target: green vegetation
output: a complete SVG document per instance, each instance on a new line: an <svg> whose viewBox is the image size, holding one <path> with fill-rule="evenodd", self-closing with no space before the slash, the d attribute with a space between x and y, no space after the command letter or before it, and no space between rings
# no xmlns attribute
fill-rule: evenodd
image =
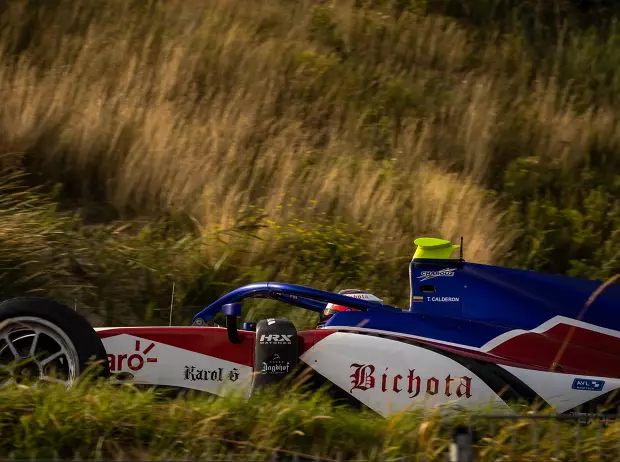
<svg viewBox="0 0 620 462"><path fill-rule="evenodd" d="M285 280L331 290L347 287L367 288L391 304L407 306L407 266L415 237L465 238L466 259L602 280L620 272L620 13L613 1L548 0L354 0L337 2L305 0L12 0L0 2L0 292L3 297L36 292L74 305L96 325L127 323L167 324L171 302L174 323L186 324L194 312L234 286L256 280ZM162 401L153 393L91 385L68 391L13 389L0 393L0 453L12 457L155 457L194 458L224 451L259 459L281 448L333 458L395 459L405 455L435 459L446 450L453 421L413 414L383 419L338 408L320 395L287 395L276 401L258 397L247 406L240 397ZM617 426L580 428L569 424L538 423L535 443L531 421L500 422L479 445L483 460L495 460L514 448L521 460L560 458L615 458ZM252 319L288 310L265 301L248 307ZM299 329L313 324L311 314L286 311ZM219 439L244 442L221 446Z"/></svg>
<svg viewBox="0 0 620 462"><path fill-rule="evenodd" d="M467 423L468 415L459 413L449 418L417 412L396 415L386 420L369 412L355 412L338 406L321 394L305 394L300 388L274 400L271 394L256 395L249 401L237 395L215 399L203 397L164 399L152 390L138 390L126 385L117 388L85 382L68 391L60 387L45 387L41 389L13 388L0 394L0 453L3 457L41 459L136 459L197 460L236 455L235 460L270 460L274 451L281 451L278 456L309 455L335 460L419 460L444 460L454 426ZM587 426L550 420L536 421L524 418L517 420L492 421L480 419L471 420L481 435L490 435L478 441L479 460L616 460L619 424L595 422Z"/></svg>
<svg viewBox="0 0 620 462"><path fill-rule="evenodd" d="M98 325L123 322L166 322L174 284L174 322L186 323L194 311L237 284L261 279L284 280L335 290L345 287L369 288L390 303L407 305L407 267L415 237L430 235L454 241L464 235L466 259L604 280L620 271L620 137L618 8L611 2L477 0L471 3L452 0L353 0L344 2L216 0L129 1L125 0L32 0L0 3L0 191L0 287L4 296L35 291L75 305Z"/></svg>

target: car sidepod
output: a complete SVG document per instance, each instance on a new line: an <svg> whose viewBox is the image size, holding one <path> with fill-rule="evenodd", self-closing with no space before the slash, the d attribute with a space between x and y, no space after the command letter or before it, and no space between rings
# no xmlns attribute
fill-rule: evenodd
<svg viewBox="0 0 620 462"><path fill-rule="evenodd" d="M349 332L335 332L318 342L301 355L300 359L317 373L372 410L385 417L407 410L442 408L464 408L470 411L512 412L512 403L531 403L537 399L541 399L560 413L570 411L601 398L620 388L620 379L579 376L503 365L446 352L434 347L400 339Z"/></svg>
<svg viewBox="0 0 620 462"><path fill-rule="evenodd" d="M300 359L317 372L380 415L385 416L408 409L433 408L439 405L452 405L470 408L478 406L482 408L490 405L495 408L506 410L507 406L497 393L479 377L461 364L439 353L404 342L375 336L344 332L335 332L316 344L302 355Z"/></svg>
<svg viewBox="0 0 620 462"><path fill-rule="evenodd" d="M122 328L96 329L105 347L112 377L118 380L130 380L137 384L164 386L192 389L219 395L223 395L228 390L239 390L248 393L251 384L253 367L254 332L240 332L240 344L231 344L224 329L205 327L130 327Z"/></svg>

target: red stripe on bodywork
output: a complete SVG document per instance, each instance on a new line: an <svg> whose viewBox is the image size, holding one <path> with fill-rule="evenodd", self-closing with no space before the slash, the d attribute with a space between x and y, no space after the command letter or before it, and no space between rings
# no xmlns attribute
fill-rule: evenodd
<svg viewBox="0 0 620 462"><path fill-rule="evenodd" d="M98 330L97 334L103 339L125 334L168 345L252 367L254 363L255 340L256 336L254 332L239 330L240 344L234 344L230 342L226 329L217 327L198 327L194 326L176 327L156 326L158 327L123 327ZM298 331L299 351L300 355L325 337L334 333L334 331L318 330Z"/></svg>
<svg viewBox="0 0 620 462"><path fill-rule="evenodd" d="M617 353L620 349L620 338L581 327L574 327L574 332L562 356L558 362L562 369L551 369L562 344L566 341L573 326L561 323L542 333L529 332L510 338L487 352L460 346L450 345L427 339L395 333L374 333L369 331L366 335L374 335L404 341L412 341L432 346L443 351L461 356L502 365L536 370L562 372L568 374L620 378L620 357ZM363 330L350 330L344 327L332 330L337 331L364 334Z"/></svg>
<svg viewBox="0 0 620 462"><path fill-rule="evenodd" d="M226 329L215 327L198 327L194 326L177 327L155 326L157 327L123 327L98 330L97 334L103 339L125 334L168 345L252 367L254 363L255 333L248 331L238 331L242 343L234 344L230 342ZM531 363L526 363L514 358L495 352L484 353L457 347L449 346L431 341L416 339L418 343L427 344L450 353L485 361L512 366L548 370L548 368ZM298 331L299 355L303 354L326 337L335 333L340 330L331 330L318 329L316 330ZM413 339L395 334L388 337L400 340L409 340Z"/></svg>
<svg viewBox="0 0 620 462"><path fill-rule="evenodd" d="M239 331L241 343L233 344L228 338L226 329L215 327L198 327L194 326L180 327L172 327L159 326L155 327L123 327L98 330L97 334L103 339L125 334L172 346L197 353L219 358L239 364L253 367L255 332Z"/></svg>
<svg viewBox="0 0 620 462"><path fill-rule="evenodd" d="M449 345L430 340L411 337L397 334L380 334L372 333L364 334L363 331L348 331L345 329L334 330L331 332L341 332L355 334L383 337L387 339L409 343L415 342L423 345L427 345L444 352L476 360L509 366L548 371L548 368L530 364L508 358L504 358L492 353L486 353L476 350Z"/></svg>
<svg viewBox="0 0 620 462"><path fill-rule="evenodd" d="M533 364L549 369L552 365L562 347L563 343L567 341L570 330L574 329L573 334L558 362L564 372L576 374L616 378L620 377L620 357L618 353L620 349L620 338L580 327L575 327L565 324L558 324L542 334L532 333L525 333L508 340L488 352L501 357L517 360L526 364Z"/></svg>
<svg viewBox="0 0 620 462"><path fill-rule="evenodd" d="M226 329L215 327L160 327L124 327L99 330L97 332L101 339L126 334L211 356L252 367L254 362L255 332L239 331L240 344L234 344L229 341ZM508 340L487 352L439 343L431 340L413 338L396 334L381 336L403 341L413 341L432 346L443 351L465 357L515 367L549 371L562 344L573 327L565 324L559 324L540 334L531 332L522 334ZM564 373L608 377L620 377L620 357L616 354L620 349L620 338L575 326L573 335L559 363ZM347 332L346 328L337 330L325 329L298 331L299 355L307 351L326 337L339 331Z"/></svg>
<svg viewBox="0 0 620 462"><path fill-rule="evenodd" d="M336 332L332 330L328 330L319 329L315 330L298 331L299 347L299 354L300 356L311 348L316 344L331 334Z"/></svg>

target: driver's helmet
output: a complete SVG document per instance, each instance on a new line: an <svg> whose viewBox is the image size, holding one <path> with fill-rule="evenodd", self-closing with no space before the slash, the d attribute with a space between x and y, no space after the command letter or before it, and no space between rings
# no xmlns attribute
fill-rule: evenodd
<svg viewBox="0 0 620 462"><path fill-rule="evenodd" d="M342 305L337 305L329 302L320 316L319 326L324 324L336 313L346 311L360 311L360 310ZM350 297L383 304L383 300L368 292L356 289L346 289L339 292L339 294L348 296Z"/></svg>

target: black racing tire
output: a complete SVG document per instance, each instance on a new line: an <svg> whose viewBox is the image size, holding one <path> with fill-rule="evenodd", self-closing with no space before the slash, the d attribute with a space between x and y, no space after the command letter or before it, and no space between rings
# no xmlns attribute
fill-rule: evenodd
<svg viewBox="0 0 620 462"><path fill-rule="evenodd" d="M5 327L5 322L10 324L11 319L24 318L36 318L52 324L64 334L73 347L77 358L76 368L78 377L84 374L87 370L95 374L94 378L103 377L109 377L110 373L106 350L101 340L89 322L82 316L64 304L48 299L36 297L17 297L0 302L0 328ZM91 362L97 362L96 369L88 369Z"/></svg>

